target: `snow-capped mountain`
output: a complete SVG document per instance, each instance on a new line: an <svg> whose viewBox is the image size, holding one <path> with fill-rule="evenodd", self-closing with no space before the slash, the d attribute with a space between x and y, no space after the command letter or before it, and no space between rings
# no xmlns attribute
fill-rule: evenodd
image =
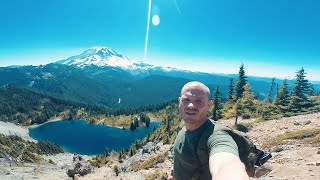
<svg viewBox="0 0 320 180"><path fill-rule="evenodd" d="M55 63L58 63L68 65L75 65L81 68L90 65L94 65L102 67L103 66L113 66L117 67L128 68L134 65L134 62L133 62L128 58L117 52L109 48L105 47L95 47L87 50L82 53L82 54L70 57L64 60L62 60Z"/></svg>
<svg viewBox="0 0 320 180"><path fill-rule="evenodd" d="M82 54L70 57L64 60L63 60L56 62L56 63L68 65L74 65L80 68L83 68L88 66L91 65L102 67L106 66L117 67L133 73L137 71L146 70L161 70L165 72L172 71L179 71L178 69L169 67L163 67L151 65L140 61L139 62L135 62L131 60L127 57L107 47L95 47L87 50L82 53Z"/></svg>

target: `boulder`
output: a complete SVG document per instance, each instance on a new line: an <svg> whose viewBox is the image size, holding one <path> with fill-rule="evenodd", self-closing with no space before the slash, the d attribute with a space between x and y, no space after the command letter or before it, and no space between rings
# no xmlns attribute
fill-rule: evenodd
<svg viewBox="0 0 320 180"><path fill-rule="evenodd" d="M298 120L294 122L294 125L303 125L304 126L309 124L312 122L309 120Z"/></svg>
<svg viewBox="0 0 320 180"><path fill-rule="evenodd" d="M148 142L147 144L142 147L142 154L148 153L149 154L153 152L154 153L159 150L161 145L160 144L156 144L151 142Z"/></svg>
<svg viewBox="0 0 320 180"><path fill-rule="evenodd" d="M280 145L278 145L272 149L271 148L271 152L279 152L283 151L283 147Z"/></svg>
<svg viewBox="0 0 320 180"><path fill-rule="evenodd" d="M73 164L69 169L68 167L67 174L68 176L73 178L79 176L83 176L92 172L93 172L94 168L90 163L89 161L85 161L81 156L77 155L76 154L73 158Z"/></svg>

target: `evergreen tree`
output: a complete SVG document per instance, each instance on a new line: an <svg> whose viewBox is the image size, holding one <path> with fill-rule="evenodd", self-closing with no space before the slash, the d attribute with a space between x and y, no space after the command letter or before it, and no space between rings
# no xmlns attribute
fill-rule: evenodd
<svg viewBox="0 0 320 180"><path fill-rule="evenodd" d="M310 90L310 86L307 79L305 78L306 76L306 74L303 67L298 71L296 73L296 80L293 89L293 95L303 99L306 99L308 95Z"/></svg>
<svg viewBox="0 0 320 180"><path fill-rule="evenodd" d="M148 127L150 126L150 119L147 115L146 117L146 118L145 122L147 128Z"/></svg>
<svg viewBox="0 0 320 180"><path fill-rule="evenodd" d="M133 120L130 125L130 130L132 131L136 129L137 128L136 125L135 121Z"/></svg>
<svg viewBox="0 0 320 180"><path fill-rule="evenodd" d="M134 154L133 149L131 147L130 150L129 156L132 157Z"/></svg>
<svg viewBox="0 0 320 180"><path fill-rule="evenodd" d="M309 86L310 86L308 95L310 96L314 96L316 93L315 94L315 89L313 85L313 84L310 83Z"/></svg>
<svg viewBox="0 0 320 180"><path fill-rule="evenodd" d="M113 169L116 175L117 176L118 176L120 172L121 172L119 167L116 165L115 165Z"/></svg>
<svg viewBox="0 0 320 180"><path fill-rule="evenodd" d="M213 106L213 111L212 118L215 122L216 121L220 118L221 118L221 113L222 115L221 111L222 107L221 104L221 100L219 96L219 88L217 87L214 93Z"/></svg>
<svg viewBox="0 0 320 180"><path fill-rule="evenodd" d="M271 94L272 94L275 83L275 78L273 78L271 82L270 88L267 95L265 99L265 102L271 103L272 102L271 98Z"/></svg>
<svg viewBox="0 0 320 180"><path fill-rule="evenodd" d="M104 154L105 157L108 157L109 155L109 151L107 147Z"/></svg>
<svg viewBox="0 0 320 180"><path fill-rule="evenodd" d="M247 77L245 75L244 65L242 63L239 70L239 77L237 81L235 90L236 92L235 91L236 95L236 99L234 100L237 100L243 97L243 92L245 91L244 86L245 86L247 81L246 79Z"/></svg>
<svg viewBox="0 0 320 180"><path fill-rule="evenodd" d="M234 91L233 78L230 78L229 81L229 86L228 95L228 99L229 101L233 101L233 95Z"/></svg>
<svg viewBox="0 0 320 180"><path fill-rule="evenodd" d="M300 69L300 70L296 72L296 80L293 89L293 95L290 100L289 107L292 110L294 110L294 112L307 111L308 108L314 106L314 104L308 97L310 93L310 84L306 78L305 72L303 68Z"/></svg>
<svg viewBox="0 0 320 180"><path fill-rule="evenodd" d="M288 80L284 79L282 84L276 95L275 100L272 102L277 106L281 105L282 106L287 106L288 104L289 99L288 98L290 97L288 87L287 81Z"/></svg>
<svg viewBox="0 0 320 180"><path fill-rule="evenodd" d="M243 112L241 113L243 118L246 119L250 118L253 115L256 110L256 106L254 100L254 94L250 91L251 88L249 83L245 83L247 84L244 86L245 91L243 93L243 98L242 96L240 103L241 101L241 109Z"/></svg>
<svg viewBox="0 0 320 180"><path fill-rule="evenodd" d="M150 135L149 131L148 131L146 139L146 143L150 141Z"/></svg>
<svg viewBox="0 0 320 180"><path fill-rule="evenodd" d="M122 152L122 150L120 150L118 158L119 162L122 162L123 158L124 158Z"/></svg>

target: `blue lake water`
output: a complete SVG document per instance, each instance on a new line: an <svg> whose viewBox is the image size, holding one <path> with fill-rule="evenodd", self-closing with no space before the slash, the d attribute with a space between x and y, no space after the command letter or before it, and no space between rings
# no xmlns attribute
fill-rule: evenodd
<svg viewBox="0 0 320 180"><path fill-rule="evenodd" d="M31 128L29 130L29 135L33 138L37 140L43 140L52 142L59 145L66 151L71 153L75 153L84 155L88 155L103 154L107 147L109 151L114 150L119 150L122 148L127 148L138 139L142 139L146 136L148 132L152 133L154 126L157 128L160 126L160 122L156 121L151 122L149 128L143 127L139 128L134 131L127 130L123 130L119 128L111 127L100 125L89 124L84 120L65 120L61 121L57 121L46 123L37 127Z"/></svg>

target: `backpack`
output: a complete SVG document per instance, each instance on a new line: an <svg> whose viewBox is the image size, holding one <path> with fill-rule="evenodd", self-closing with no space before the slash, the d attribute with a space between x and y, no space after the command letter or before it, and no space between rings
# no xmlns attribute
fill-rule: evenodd
<svg viewBox="0 0 320 180"><path fill-rule="evenodd" d="M256 147L253 143L249 138L247 134L229 127L224 126L216 123L211 120L210 119L211 122L209 126L205 129L203 134L201 138L203 140L199 140L200 143L198 144L197 149L197 160L198 158L200 164L204 165L208 165L209 155L209 154L206 143L209 137L213 132L222 131L223 131L229 134L233 139L236 143L238 147L239 155L240 159L244 164L245 165L247 174L251 177L253 177L255 173L255 165L261 165L272 156L268 153L264 153L263 151L256 149ZM265 161L261 164L260 161L263 155Z"/></svg>
<svg viewBox="0 0 320 180"><path fill-rule="evenodd" d="M223 131L228 133L233 139L236 143L238 147L239 155L240 159L244 164L245 165L247 174L251 177L253 177L255 172L255 165L258 158L256 154L256 147L253 143L249 138L247 134L245 133L232 128L220 125L216 123L214 123L214 132L219 131Z"/></svg>

